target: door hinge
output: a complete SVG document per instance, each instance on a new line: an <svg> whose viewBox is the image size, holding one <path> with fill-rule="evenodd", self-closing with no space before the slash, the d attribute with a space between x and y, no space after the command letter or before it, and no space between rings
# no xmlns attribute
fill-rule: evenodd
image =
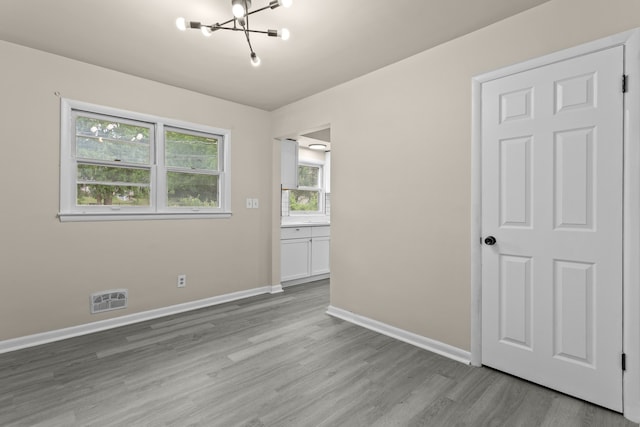
<svg viewBox="0 0 640 427"><path fill-rule="evenodd" d="M623 353L621 355L621 366L623 371L627 370L626 369L626 355L627 354Z"/></svg>
<svg viewBox="0 0 640 427"><path fill-rule="evenodd" d="M623 75L622 78L622 92L625 93L627 92L628 86L628 75Z"/></svg>

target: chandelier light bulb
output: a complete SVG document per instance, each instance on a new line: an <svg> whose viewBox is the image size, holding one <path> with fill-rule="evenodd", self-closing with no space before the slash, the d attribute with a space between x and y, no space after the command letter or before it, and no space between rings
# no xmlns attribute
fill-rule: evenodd
<svg viewBox="0 0 640 427"><path fill-rule="evenodd" d="M210 37L211 36L213 31L212 31L210 27L206 26L202 25L204 26L201 26L201 30L202 34L206 37Z"/></svg>
<svg viewBox="0 0 640 427"><path fill-rule="evenodd" d="M187 25L186 21L184 17L180 17L176 19L176 27L181 31L186 31Z"/></svg>
<svg viewBox="0 0 640 427"><path fill-rule="evenodd" d="M287 8L291 6L293 2L293 0L278 0L278 3L279 5L284 7Z"/></svg>
<svg viewBox="0 0 640 427"><path fill-rule="evenodd" d="M287 28L283 28L277 33L279 33L278 35L283 41L289 40L290 36L290 32Z"/></svg>
<svg viewBox="0 0 640 427"><path fill-rule="evenodd" d="M232 3L232 11L233 15L237 18L241 18L245 16L246 12L243 0L233 0Z"/></svg>
<svg viewBox="0 0 640 427"><path fill-rule="evenodd" d="M240 18L244 16L245 14L244 7L240 4L236 4L232 7L232 11L233 15L237 18Z"/></svg>
<svg viewBox="0 0 640 427"><path fill-rule="evenodd" d="M259 57L257 56L255 52L251 52L251 56L250 54L251 59L251 63L254 67L258 67L260 65L261 61Z"/></svg>

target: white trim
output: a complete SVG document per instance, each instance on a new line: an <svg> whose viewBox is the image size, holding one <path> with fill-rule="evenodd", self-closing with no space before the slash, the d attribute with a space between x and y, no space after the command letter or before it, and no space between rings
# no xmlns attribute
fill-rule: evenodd
<svg viewBox="0 0 640 427"><path fill-rule="evenodd" d="M283 288L281 284L276 284L278 285L272 285L271 288L270 292L271 294L275 294L284 292Z"/></svg>
<svg viewBox="0 0 640 427"><path fill-rule="evenodd" d="M180 313L226 303L272 292L272 286L251 289L170 306L141 312L110 319L103 320L56 330L0 341L0 354L21 349L106 330Z"/></svg>
<svg viewBox="0 0 640 427"><path fill-rule="evenodd" d="M58 213L58 217L61 222L106 221L139 220L166 220L177 219L181 220L188 219L212 219L229 218L233 215L230 213L222 213L200 212L195 211L191 213L174 213L162 212L154 213L150 212L138 213L98 213L94 212L90 213Z"/></svg>
<svg viewBox="0 0 640 427"><path fill-rule="evenodd" d="M471 242L471 361L474 366L480 366L482 359L481 336L481 302L482 274L480 240L482 235L481 220L481 166L481 85L486 82L513 74L621 45L625 48L625 73L629 76L628 91L625 97L624 122L624 190L623 281L623 350L627 355L627 367L623 377L623 400L624 416L633 422L640 422L640 309L640 262L640 168L640 84L640 62L640 29L635 29L494 71L472 78L472 189Z"/></svg>
<svg viewBox="0 0 640 427"><path fill-rule="evenodd" d="M310 158L306 158L303 160L299 160L298 163L299 166L302 165L317 167L321 167L322 169L325 165L325 161L323 160L319 160ZM318 152L304 147L299 147L302 149L306 149L312 152Z"/></svg>
<svg viewBox="0 0 640 427"><path fill-rule="evenodd" d="M71 101L61 97L60 102L61 123L60 130L60 156L59 160L60 170L60 176L59 189L60 187L59 208L60 212L71 205L71 195L74 194L74 188L75 183L71 169L68 165L71 157L71 144L67 143L71 139L72 113Z"/></svg>
<svg viewBox="0 0 640 427"><path fill-rule="evenodd" d="M408 331L374 320L334 306L330 305L327 310L327 314L332 316L363 327L401 341L465 364L470 364L470 353L464 350Z"/></svg>
<svg viewBox="0 0 640 427"><path fill-rule="evenodd" d="M481 240L482 233L481 226L482 201L481 196L482 185L481 154L481 81L474 79L472 86L472 139L471 156L472 160L471 167L471 243L471 329L471 365L478 367L482 365L482 313L481 309L482 293L482 286L481 279L482 275Z"/></svg>
<svg viewBox="0 0 640 427"><path fill-rule="evenodd" d="M640 262L640 186L640 87L638 83L640 78L640 30L634 30L629 35L625 43L625 73L629 76L625 100L624 123L624 166L623 245L623 335L624 351L627 355L626 371L623 376L623 400L624 416L636 423L640 422L640 312Z"/></svg>

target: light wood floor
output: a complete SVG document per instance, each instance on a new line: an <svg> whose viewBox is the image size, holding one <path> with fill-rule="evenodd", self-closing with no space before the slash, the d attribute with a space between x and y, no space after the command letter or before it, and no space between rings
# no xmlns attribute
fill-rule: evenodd
<svg viewBox="0 0 640 427"><path fill-rule="evenodd" d="M355 426L633 426L620 415L486 368L473 368L325 315L328 304L328 281L288 288L280 295L267 295L0 355L0 426Z"/></svg>

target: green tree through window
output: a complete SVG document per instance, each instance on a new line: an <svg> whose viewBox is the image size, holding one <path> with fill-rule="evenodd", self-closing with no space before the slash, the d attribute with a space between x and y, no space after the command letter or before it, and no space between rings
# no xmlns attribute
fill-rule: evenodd
<svg viewBox="0 0 640 427"><path fill-rule="evenodd" d="M150 128L130 124L117 120L109 120L88 116L77 116L76 121L76 156L78 160L76 202L78 206L91 205L122 205L149 206L150 168L134 167L138 165L150 165ZM98 166L93 162L105 163Z"/></svg>
<svg viewBox="0 0 640 427"><path fill-rule="evenodd" d="M289 207L291 212L320 212L321 208L321 196L322 192L321 179L322 166L308 165L301 165L298 166L298 189L289 191Z"/></svg>
<svg viewBox="0 0 640 427"><path fill-rule="evenodd" d="M167 174L168 206L218 207L218 177L217 173L219 168L218 161L218 139L208 136L171 130L165 132L165 159L168 170Z"/></svg>

